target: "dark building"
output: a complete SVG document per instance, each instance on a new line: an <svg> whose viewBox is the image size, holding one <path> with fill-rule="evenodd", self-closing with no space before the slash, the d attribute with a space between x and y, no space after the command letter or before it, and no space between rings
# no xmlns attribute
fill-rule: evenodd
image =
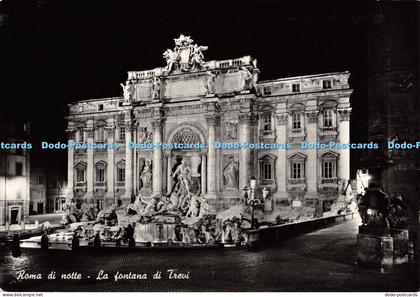
<svg viewBox="0 0 420 297"><path fill-rule="evenodd" d="M29 181L30 171L29 150L23 149L21 145L26 145L28 137L28 128L27 124L10 123L0 123L0 214L0 225L11 224L19 224L29 215ZM19 145L19 147L14 146Z"/></svg>
<svg viewBox="0 0 420 297"><path fill-rule="evenodd" d="M369 140L378 142L381 149L368 151L368 162L373 184L381 188L388 193L399 193L414 211L418 209L420 177L419 149L398 149L389 147L388 143L396 144L409 143L415 144L419 139L420 132L419 127L419 96L418 73L419 60L418 21L418 3L414 2L396 3L380 3L374 8L374 12L369 20L369 57L368 100L369 110L368 125Z"/></svg>

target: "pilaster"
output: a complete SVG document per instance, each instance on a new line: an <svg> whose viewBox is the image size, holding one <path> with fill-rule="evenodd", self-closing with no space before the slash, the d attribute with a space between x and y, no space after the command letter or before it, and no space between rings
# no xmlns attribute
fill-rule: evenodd
<svg viewBox="0 0 420 297"><path fill-rule="evenodd" d="M107 152L107 191L105 195L105 204L108 205L115 203L114 185L115 165L115 150L108 147ZM108 125L106 126L107 136L107 140L108 144L111 144L115 142L115 126L113 122L112 121L108 121Z"/></svg>
<svg viewBox="0 0 420 297"><path fill-rule="evenodd" d="M338 129L339 141L342 145L350 142L350 122L351 108L346 108L344 109L338 109L339 121ZM340 155L338 163L338 177L343 180L347 182L350 178L350 149L349 148L340 150Z"/></svg>

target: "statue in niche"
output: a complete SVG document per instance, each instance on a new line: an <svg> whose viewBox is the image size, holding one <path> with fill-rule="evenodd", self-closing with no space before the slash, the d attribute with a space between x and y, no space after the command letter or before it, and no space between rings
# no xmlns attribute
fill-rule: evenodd
<svg viewBox="0 0 420 297"><path fill-rule="evenodd" d="M248 90L252 88L252 75L250 71L249 71L247 67L241 67L241 73L243 80L244 84L243 86L243 90Z"/></svg>
<svg viewBox="0 0 420 297"><path fill-rule="evenodd" d="M133 95L134 93L134 85L129 81L127 81L125 85L121 83L120 84L123 90L124 102L124 104L131 104Z"/></svg>
<svg viewBox="0 0 420 297"><path fill-rule="evenodd" d="M237 138L237 125L239 125L235 122L225 122L225 138L227 141L234 140Z"/></svg>
<svg viewBox="0 0 420 297"><path fill-rule="evenodd" d="M152 81L153 85L152 86L151 96L153 100L160 100L161 98L161 80L160 78L155 76Z"/></svg>
<svg viewBox="0 0 420 297"><path fill-rule="evenodd" d="M226 166L223 171L224 179L224 184L227 190L228 189L238 189L238 166L237 162L235 162L233 157L230 157L229 160L228 164Z"/></svg>
<svg viewBox="0 0 420 297"><path fill-rule="evenodd" d="M146 161L141 174L140 173L140 177L142 184L142 189L151 189L152 185L152 173L151 162L148 160L146 160Z"/></svg>
<svg viewBox="0 0 420 297"><path fill-rule="evenodd" d="M209 71L207 73L206 71L205 85L206 91L207 89L207 94L214 94L215 92L215 84L216 76L213 72Z"/></svg>
<svg viewBox="0 0 420 297"><path fill-rule="evenodd" d="M191 176L191 171L190 167L187 166L186 163L185 159L182 159L181 162L182 163L178 166L173 174L174 179L175 178L178 177L178 180L181 186L185 187L186 190L189 195L190 191L190 186L188 186L192 183Z"/></svg>

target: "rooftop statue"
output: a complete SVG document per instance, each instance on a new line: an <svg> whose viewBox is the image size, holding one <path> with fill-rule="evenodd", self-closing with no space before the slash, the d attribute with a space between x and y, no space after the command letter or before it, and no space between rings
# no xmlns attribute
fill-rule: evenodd
<svg viewBox="0 0 420 297"><path fill-rule="evenodd" d="M129 81L127 81L125 85L121 83L120 84L123 90L124 102L124 104L130 104L132 101L134 93L134 85Z"/></svg>
<svg viewBox="0 0 420 297"><path fill-rule="evenodd" d="M155 76L156 77L153 77L152 83L151 96L153 100L160 100L161 98L160 92L161 90L161 82L160 78Z"/></svg>
<svg viewBox="0 0 420 297"><path fill-rule="evenodd" d="M197 44L193 44L194 40L189 37L182 34L178 38L174 39L175 45L174 50L168 49L163 53L163 57L167 63L166 71L169 72L175 69L179 69L183 71L194 70L202 68L202 64L204 63L204 57L203 52L209 48L206 46L198 46Z"/></svg>

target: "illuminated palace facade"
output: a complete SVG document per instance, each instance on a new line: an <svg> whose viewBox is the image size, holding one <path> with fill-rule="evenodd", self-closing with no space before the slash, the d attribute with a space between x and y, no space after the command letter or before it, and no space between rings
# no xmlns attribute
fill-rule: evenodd
<svg viewBox="0 0 420 297"><path fill-rule="evenodd" d="M300 149L300 142L332 142L349 143L350 97L352 91L348 85L349 72L340 72L284 78L267 81L258 81L257 61L249 56L221 61L203 61L203 52L208 48L195 45L189 37L181 35L174 50L167 50L164 54L168 66L145 71L129 71L126 84L121 84L125 96L78 101L69 105L68 126L68 140L83 143L118 143L119 149L68 149L68 199L75 198L93 203L100 209L119 200L123 203L129 203L139 194L146 198L156 196L167 195L174 191L174 173L183 160L190 170L191 178L197 193L206 197L211 213L219 212L242 202L242 189L248 185L252 176L256 176L258 188L268 187L274 210L286 205L297 207L317 204L321 201L338 199L340 189L349 181L349 163L350 154L348 149ZM215 147L214 142L229 143L291 143L292 149L252 149L246 146L236 149ZM128 142L143 143L203 143L205 148L185 149L166 149L161 147L129 149Z"/></svg>

